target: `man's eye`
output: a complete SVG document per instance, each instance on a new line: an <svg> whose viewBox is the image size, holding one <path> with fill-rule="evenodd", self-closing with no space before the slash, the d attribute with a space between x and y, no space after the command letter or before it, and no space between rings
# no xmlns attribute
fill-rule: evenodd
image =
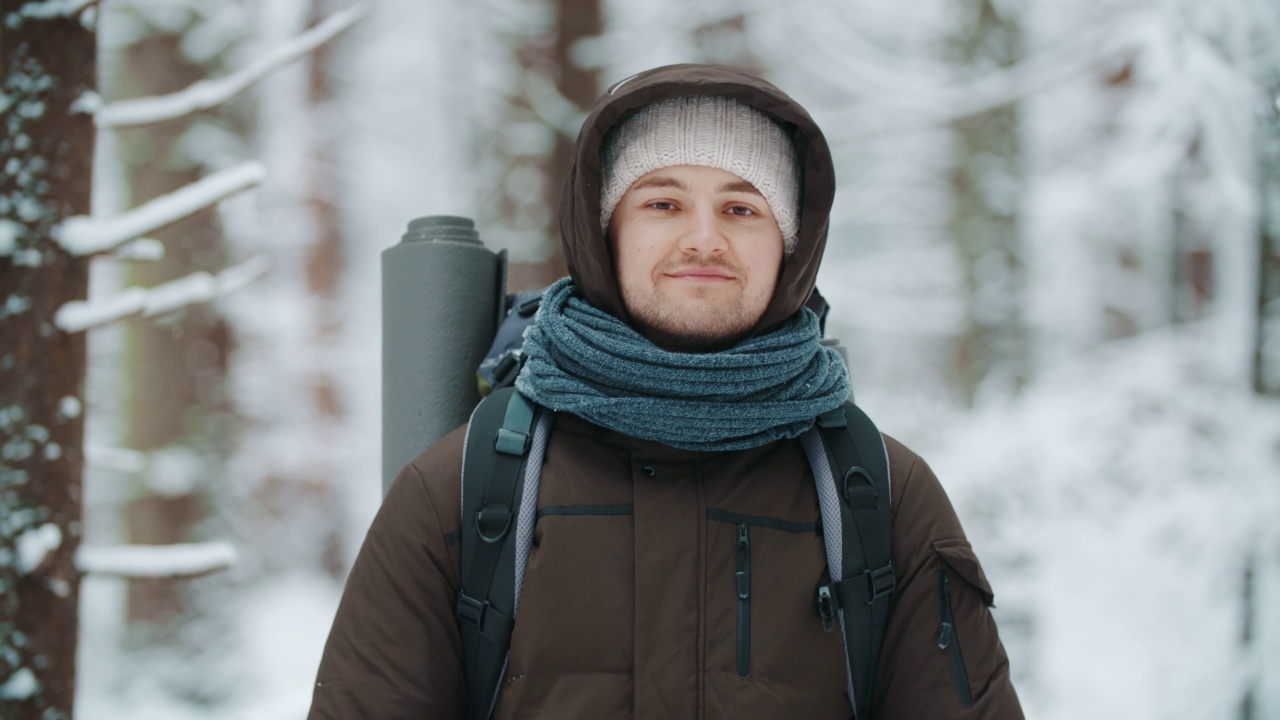
<svg viewBox="0 0 1280 720"><path fill-rule="evenodd" d="M657 200L649 203L649 207L658 210L675 210L675 204L669 201Z"/></svg>
<svg viewBox="0 0 1280 720"><path fill-rule="evenodd" d="M754 215L755 211L751 208L746 206L732 206L726 211L731 214L743 217L748 217Z"/></svg>

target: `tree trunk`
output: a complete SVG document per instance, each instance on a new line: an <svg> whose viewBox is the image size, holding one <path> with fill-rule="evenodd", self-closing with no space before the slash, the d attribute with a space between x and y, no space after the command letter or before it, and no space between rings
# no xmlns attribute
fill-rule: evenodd
<svg viewBox="0 0 1280 720"><path fill-rule="evenodd" d="M1261 141L1259 181L1261 207L1258 237L1259 274L1253 366L1254 391L1262 395L1280 396L1280 108L1270 107L1265 109L1267 121L1263 123L1259 136ZM1274 85L1267 97L1280 99L1280 90Z"/></svg>
<svg viewBox="0 0 1280 720"><path fill-rule="evenodd" d="M131 357L126 370L130 392L126 442L129 447L152 454L152 467L165 474L166 491L143 490L128 508L128 541L133 543L166 544L192 541L191 530L208 511L198 490L203 480L212 479L225 453L227 404L222 394L231 342L230 326L209 306L198 305L154 321L132 323L129 328ZM200 179L207 169L181 156L179 141L197 120L187 118L120 131L121 148L127 148L131 204L137 205ZM165 257L157 262L136 264L131 273L133 284L149 287L201 270L217 273L226 265L215 208L206 208L151 235L165 244ZM124 50L125 86L115 96L153 96L176 91L208 76L206 69L186 61L180 49L181 35L158 34L143 39ZM145 622L163 638L176 632L176 619L183 613L187 580L130 580L127 618L134 623ZM175 467L200 468L200 476L180 478L155 458L167 451L173 457L200 458L196 463L175 463Z"/></svg>
<svg viewBox="0 0 1280 720"><path fill-rule="evenodd" d="M96 39L77 17L24 18L21 11L29 0L0 0L0 21L4 21L0 55L3 59L0 119L4 128L0 147L0 283L0 425L0 679L0 717L15 720L49 720L72 717L74 707L80 582L73 562L82 534L82 513L84 333L62 333L52 325L57 310L64 302L87 298L88 259L70 256L51 240L54 228L68 216L89 214L94 134L91 115L71 109L80 96L96 87Z"/></svg>
<svg viewBox="0 0 1280 720"><path fill-rule="evenodd" d="M546 42L533 41L520 56L526 72L550 73L560 95L581 111L586 112L593 106L600 92L598 70L581 68L572 61L572 47L580 40L598 35L603 31L603 18L600 0L553 0L556 20L554 30ZM548 211L545 231L549 241L547 258L540 262L513 262L510 269L509 287L514 291L540 288L567 274L567 267L559 241L558 218L562 186L569 167L574 137L555 127L553 146L550 153L542 158L540 170L544 178L543 202Z"/></svg>
<svg viewBox="0 0 1280 720"><path fill-rule="evenodd" d="M957 121L953 126L955 149L951 179L953 204L948 230L958 247L964 273L967 306L965 328L956 343L955 383L964 405L971 405L980 384L994 371L1001 371L1003 382L1015 390L1028 380L1029 347L1023 312L1024 281L1019 233L1019 212L1021 176L1017 107L1008 105ZM998 10L990 0L975 0L953 44L956 62L976 73L1014 66L1020 54L1020 40L1015 18L1000 14L1009 10L1006 3Z"/></svg>

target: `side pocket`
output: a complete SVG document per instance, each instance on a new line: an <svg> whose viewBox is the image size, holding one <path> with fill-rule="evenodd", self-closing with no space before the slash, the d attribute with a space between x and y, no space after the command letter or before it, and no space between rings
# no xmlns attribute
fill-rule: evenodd
<svg viewBox="0 0 1280 720"><path fill-rule="evenodd" d="M737 628L736 673L741 678L748 677L750 670L750 611L751 589L750 566L750 526L743 523L737 525L737 564L735 573L737 601Z"/></svg>
<svg viewBox="0 0 1280 720"><path fill-rule="evenodd" d="M975 554L966 538L958 537L934 542L933 547L940 561L940 566L937 573L940 630L937 647L945 653L960 702L966 709L974 704L969 669L964 660L959 629L954 616L956 599L953 595L953 583L964 584L963 592L975 592L983 605L989 608L993 606L993 593ZM979 675L982 676L982 668L978 667ZM982 648L979 643L979 656Z"/></svg>
<svg viewBox="0 0 1280 720"><path fill-rule="evenodd" d="M955 630L952 606L952 600L949 577L946 569L938 569L939 614L941 626L938 647L947 654L959 699L965 708L971 707L973 703L968 674L964 664L959 638Z"/></svg>

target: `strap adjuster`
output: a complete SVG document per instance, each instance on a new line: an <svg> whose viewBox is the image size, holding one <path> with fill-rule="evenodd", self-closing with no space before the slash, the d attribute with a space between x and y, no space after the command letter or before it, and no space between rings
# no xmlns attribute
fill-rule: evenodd
<svg viewBox="0 0 1280 720"><path fill-rule="evenodd" d="M843 407L840 407L817 416L816 423L820 429L844 428L849 424Z"/></svg>
<svg viewBox="0 0 1280 720"><path fill-rule="evenodd" d="M487 609L490 605L487 601L482 603L460 591L456 611L457 617L478 629L483 627Z"/></svg>
<svg viewBox="0 0 1280 720"><path fill-rule="evenodd" d="M528 451L531 440L529 434L512 430L506 427L502 427L497 432L495 439L495 449L501 453L521 457Z"/></svg>
<svg viewBox="0 0 1280 720"><path fill-rule="evenodd" d="M493 387L507 387L513 384L523 366L523 357L519 350L508 350L499 357L493 367Z"/></svg>
<svg viewBox="0 0 1280 720"><path fill-rule="evenodd" d="M868 596L867 604L870 605L880 598L890 595L896 591L896 578L892 561L889 561L885 566L875 570L864 571L863 576L867 578Z"/></svg>

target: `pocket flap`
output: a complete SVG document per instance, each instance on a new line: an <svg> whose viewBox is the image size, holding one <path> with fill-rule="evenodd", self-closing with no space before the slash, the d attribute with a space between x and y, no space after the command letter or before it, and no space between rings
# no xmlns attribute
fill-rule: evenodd
<svg viewBox="0 0 1280 720"><path fill-rule="evenodd" d="M967 538L960 537L936 541L932 546L944 564L980 592L984 602L988 607L994 607L994 594L990 584Z"/></svg>

